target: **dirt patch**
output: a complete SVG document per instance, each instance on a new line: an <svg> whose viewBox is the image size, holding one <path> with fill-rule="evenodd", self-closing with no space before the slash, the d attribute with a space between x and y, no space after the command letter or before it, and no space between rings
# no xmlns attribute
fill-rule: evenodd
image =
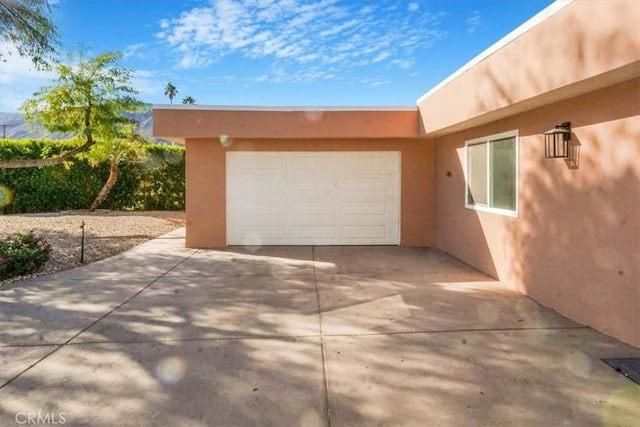
<svg viewBox="0 0 640 427"><path fill-rule="evenodd" d="M80 260L81 225L84 220L85 227L85 247L84 258L85 264L111 256L185 225L184 212L164 211L130 212L101 211L92 213L84 211L75 211L64 213L30 214L14 215L0 215L0 240L12 234L33 232L47 240L52 246L51 259L38 275L49 274L81 265ZM19 280L14 278L9 281Z"/></svg>

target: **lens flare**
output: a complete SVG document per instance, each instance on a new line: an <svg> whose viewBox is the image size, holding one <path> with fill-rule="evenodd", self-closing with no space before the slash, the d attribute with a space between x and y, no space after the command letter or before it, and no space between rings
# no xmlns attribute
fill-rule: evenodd
<svg viewBox="0 0 640 427"><path fill-rule="evenodd" d="M156 374L161 381L166 384L174 384L180 381L185 375L187 367L185 361L178 357L167 357L159 362L156 368Z"/></svg>
<svg viewBox="0 0 640 427"><path fill-rule="evenodd" d="M13 198L13 192L7 186L0 184L0 208L7 206L12 202Z"/></svg>
<svg viewBox="0 0 640 427"><path fill-rule="evenodd" d="M602 417L604 425L608 427L626 425L632 426L637 425L638 417L638 403L640 400L640 388L635 384L630 383L629 385L623 386L613 391L610 395L606 397L603 410Z"/></svg>
<svg viewBox="0 0 640 427"><path fill-rule="evenodd" d="M154 153L148 153L145 157L140 164L141 169L145 171L152 171L161 168L163 163L163 159L160 154Z"/></svg>
<svg viewBox="0 0 640 427"><path fill-rule="evenodd" d="M242 246L245 246L250 252L254 252L258 250L263 244L263 240L262 235L254 232L245 234L242 238Z"/></svg>
<svg viewBox="0 0 640 427"><path fill-rule="evenodd" d="M163 157L165 162L169 164L178 164L182 159L182 153L173 151L169 151L164 153Z"/></svg>
<svg viewBox="0 0 640 427"><path fill-rule="evenodd" d="M324 116L324 112L323 111L315 110L307 110L306 112L305 110L305 115L308 121L312 122L316 122L320 121L323 117Z"/></svg>
<svg viewBox="0 0 640 427"><path fill-rule="evenodd" d="M224 147L229 147L232 143L232 138L229 136L225 134L221 134L219 138L221 143Z"/></svg>

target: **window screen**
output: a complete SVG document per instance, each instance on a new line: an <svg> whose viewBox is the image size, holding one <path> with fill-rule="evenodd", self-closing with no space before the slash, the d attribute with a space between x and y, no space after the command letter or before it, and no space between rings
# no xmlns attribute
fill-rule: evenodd
<svg viewBox="0 0 640 427"><path fill-rule="evenodd" d="M513 135L475 140L466 144L466 206L473 208L477 207L516 212L517 203L517 137Z"/></svg>

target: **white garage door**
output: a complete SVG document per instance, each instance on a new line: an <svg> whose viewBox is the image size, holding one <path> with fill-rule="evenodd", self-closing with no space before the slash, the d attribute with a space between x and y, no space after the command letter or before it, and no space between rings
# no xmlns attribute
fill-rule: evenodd
<svg viewBox="0 0 640 427"><path fill-rule="evenodd" d="M400 152L227 152L227 240L230 245L373 245L399 244L400 168Z"/></svg>

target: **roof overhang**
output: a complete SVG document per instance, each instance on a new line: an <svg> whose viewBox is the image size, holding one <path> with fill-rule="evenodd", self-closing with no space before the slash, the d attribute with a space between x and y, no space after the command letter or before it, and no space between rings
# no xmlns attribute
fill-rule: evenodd
<svg viewBox="0 0 640 427"><path fill-rule="evenodd" d="M488 123L640 77L640 39L637 26L640 21L640 5L636 2L588 2L570 0L554 3L471 61L420 98L418 104L426 138L433 138Z"/></svg>
<svg viewBox="0 0 640 427"><path fill-rule="evenodd" d="M558 88L521 101L509 104L501 108L494 109L442 128L432 128L425 130L423 136L427 138L435 138L494 122L512 116L539 108L558 102L602 89L640 77L640 60L623 67ZM432 117L428 112L426 117Z"/></svg>
<svg viewBox="0 0 640 427"><path fill-rule="evenodd" d="M253 107L227 107L180 105L159 105L153 107L153 136L181 142L188 139L207 138L218 138L223 135L235 138L262 139L276 139L361 138L365 139L388 138L417 138L420 134L418 107L342 107L338 108L334 107L277 107L273 108Z"/></svg>

